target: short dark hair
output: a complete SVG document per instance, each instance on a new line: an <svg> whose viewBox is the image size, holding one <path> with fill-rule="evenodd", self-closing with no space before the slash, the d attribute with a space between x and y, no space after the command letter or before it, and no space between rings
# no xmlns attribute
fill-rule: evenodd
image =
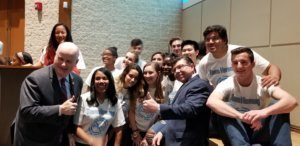
<svg viewBox="0 0 300 146"><path fill-rule="evenodd" d="M195 65L192 59L186 55L185 55L181 57L178 57L174 60L172 68L173 68L178 61L183 60L188 64L186 65L193 65L194 67L194 73L196 71L195 66Z"/></svg>
<svg viewBox="0 0 300 146"><path fill-rule="evenodd" d="M221 25L212 25L207 27L206 27L205 31L203 33L204 38L206 38L208 34L212 33L210 32L215 32L219 34L220 38L226 42L226 44L228 43L228 39L227 32L225 27Z"/></svg>
<svg viewBox="0 0 300 146"><path fill-rule="evenodd" d="M246 47L241 47L231 50L231 56L232 54L231 59L232 60L234 55L237 55L243 53L247 53L252 64L254 61L254 56L253 52L250 48Z"/></svg>
<svg viewBox="0 0 300 146"><path fill-rule="evenodd" d="M177 37L172 38L170 39L169 44L171 46L173 42L177 40L181 40L181 38Z"/></svg>
<svg viewBox="0 0 300 146"><path fill-rule="evenodd" d="M174 66L178 61L182 60L187 61L185 62L189 65L193 64L194 66L194 63L192 59L190 57L186 56L181 56L183 57L178 57L174 59L173 66L174 68Z"/></svg>
<svg viewBox="0 0 300 146"><path fill-rule="evenodd" d="M131 47L142 45L143 45L143 43L141 39L137 38L136 38L132 40L131 43Z"/></svg>
<svg viewBox="0 0 300 146"><path fill-rule="evenodd" d="M107 50L110 51L110 52L112 55L113 56L116 58L118 58L118 53L117 52L118 48L116 47L110 47L103 50Z"/></svg>
<svg viewBox="0 0 300 146"><path fill-rule="evenodd" d="M181 45L181 50L182 50L184 46L189 45L193 46L194 50L197 51L198 50L199 52L199 46L197 42L192 40L184 40Z"/></svg>

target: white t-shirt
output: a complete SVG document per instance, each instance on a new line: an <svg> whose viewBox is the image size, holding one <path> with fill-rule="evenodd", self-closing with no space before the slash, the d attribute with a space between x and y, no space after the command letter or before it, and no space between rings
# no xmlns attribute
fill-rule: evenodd
<svg viewBox="0 0 300 146"><path fill-rule="evenodd" d="M86 69L86 67L82 54L80 50L79 49L78 63L76 65L77 69ZM44 61L46 53L46 48L45 46L42 50L42 52L40 56L39 60L43 65L44 63Z"/></svg>
<svg viewBox="0 0 300 146"><path fill-rule="evenodd" d="M156 120L158 115L158 113L152 113L144 111L143 104L141 100L140 102L138 98L136 102L135 115L135 119L137 127L137 128L143 132L146 132L152 125ZM154 97L155 88L149 88L149 92L152 97Z"/></svg>
<svg viewBox="0 0 300 146"><path fill-rule="evenodd" d="M123 89L121 93L118 93L118 102L120 102L120 104L122 107L123 112L126 119L128 118L128 115L130 107L130 99L128 91L128 89Z"/></svg>
<svg viewBox="0 0 300 146"><path fill-rule="evenodd" d="M169 103L169 94L172 92L174 84L174 81L171 81L168 76L163 76L163 79L161 83L163 92L164 99L165 103Z"/></svg>
<svg viewBox="0 0 300 146"><path fill-rule="evenodd" d="M219 83L228 77L234 74L233 69L232 71L231 56L231 50L232 50L237 48L241 46L234 45L230 45L229 43L227 54L221 58L215 59L211 53L209 53L203 57L200 61L199 72L201 79L209 81L215 88L218 83ZM254 59L255 65L254 70L255 74L262 74L269 65L271 63L255 52L253 50L254 55Z"/></svg>
<svg viewBox="0 0 300 146"><path fill-rule="evenodd" d="M196 73L199 74L200 64L200 60L197 65L196 63L195 65Z"/></svg>
<svg viewBox="0 0 300 146"><path fill-rule="evenodd" d="M173 89L169 95L168 97L169 99L169 104L172 104L176 94L179 89L183 84L183 83L177 80L175 80L174 84Z"/></svg>
<svg viewBox="0 0 300 146"><path fill-rule="evenodd" d="M82 102L77 105L80 106L76 109L81 111L76 112L75 116L74 117L74 124L82 126L83 130L96 138L103 138L105 135L110 125L114 126L112 127L117 127L121 126L125 124L125 120L120 103L118 101L113 107L111 104L109 100L105 99L103 103L99 103L98 107L93 106L88 104L86 100L91 97L90 92L81 95L82 100L80 101ZM85 144L87 144L77 137L74 139L78 142Z"/></svg>
<svg viewBox="0 0 300 146"><path fill-rule="evenodd" d="M230 76L225 80L217 85L217 86L213 92L219 93L223 95L223 100L229 104L232 107L238 111L243 113L252 110L257 110L262 109L269 105L272 93L276 87L274 87L274 85L270 86L268 89L264 88L262 88L261 83L261 78L262 77L253 75L253 79L251 83L248 87L244 87L239 84L234 76Z"/></svg>
<svg viewBox="0 0 300 146"><path fill-rule="evenodd" d="M89 86L90 86L92 76L94 72L98 69L102 67L105 67L103 66L99 66L101 67L96 67L92 69L92 70L87 77L85 81L85 84ZM112 72L111 70L112 75L114 79L115 81L118 76L119 78L119 75L123 72L120 70L115 68Z"/></svg>
<svg viewBox="0 0 300 146"><path fill-rule="evenodd" d="M125 57L118 57L115 62L115 68L120 70L124 70L124 68L122 64L123 64L123 59L124 61ZM137 63L141 69L142 71L147 62L142 59L139 58L139 61Z"/></svg>

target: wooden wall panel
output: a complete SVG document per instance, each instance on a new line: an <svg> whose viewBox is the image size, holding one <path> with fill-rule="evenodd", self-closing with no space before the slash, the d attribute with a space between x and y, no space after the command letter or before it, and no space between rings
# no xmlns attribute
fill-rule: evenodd
<svg viewBox="0 0 300 146"><path fill-rule="evenodd" d="M250 0L252 1L244 0L232 0L231 15L230 42L234 44L239 44L245 46L268 46L269 44L270 17L270 0Z"/></svg>
<svg viewBox="0 0 300 146"><path fill-rule="evenodd" d="M300 94L299 90L300 84L300 78L299 74L300 74L299 64L300 60L298 56L299 56L300 52L300 45L289 45L285 46L280 46L269 48L263 48L255 49L257 52L266 58L272 63L277 65L281 68L282 72L282 78L280 84L281 87L290 93L297 98L298 102L300 102ZM291 114L290 116L291 120L291 124L300 127L300 107L298 106Z"/></svg>
<svg viewBox="0 0 300 146"><path fill-rule="evenodd" d="M183 28L181 29L185 30L182 34L182 38L185 39L191 39L196 41L200 41L202 35L201 24L202 26L201 22L202 8L202 4L198 4L191 8L189 8L183 11L182 20L183 25L182 23Z"/></svg>
<svg viewBox="0 0 300 146"><path fill-rule="evenodd" d="M203 6L202 27L202 31L201 36L203 40L203 38L202 34L206 27L210 25L213 25L217 24L222 25L227 28L227 32L229 36L230 28L230 5L231 1L229 0L205 0L207 1L203 1ZM230 43L230 40L229 41Z"/></svg>
<svg viewBox="0 0 300 146"><path fill-rule="evenodd" d="M5 55L6 53L8 41L7 39L8 37L8 19L7 15L8 11L7 6L8 8L8 1L6 0L0 0L0 33L1 31L0 36L0 40L3 44L3 49L1 53L0 51L0 55L7 56Z"/></svg>
<svg viewBox="0 0 300 146"><path fill-rule="evenodd" d="M7 56L11 57L13 56L15 52L22 51L24 50L24 28L25 24L24 20L25 16L25 1L23 0L0 0L0 40L3 42L4 46L3 51L1 55L3 56Z"/></svg>
<svg viewBox="0 0 300 146"><path fill-rule="evenodd" d="M8 55L11 57L17 52L25 50L24 49L24 42L25 38L24 34L25 22L25 1L23 0L10 0L11 6L9 17L10 17L10 33L11 45L10 43L11 49Z"/></svg>
<svg viewBox="0 0 300 146"><path fill-rule="evenodd" d="M271 21L271 43L272 45L281 44L296 43L300 43L300 36L299 38L300 30L300 15L299 17L300 11L299 7L300 5L300 1L298 0L285 0L284 2L281 0L272 0L272 11L271 16L272 14Z"/></svg>

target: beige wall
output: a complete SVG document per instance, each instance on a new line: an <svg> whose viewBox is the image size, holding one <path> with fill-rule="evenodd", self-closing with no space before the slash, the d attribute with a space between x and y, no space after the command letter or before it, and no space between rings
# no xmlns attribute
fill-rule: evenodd
<svg viewBox="0 0 300 146"><path fill-rule="evenodd" d="M42 48L46 46L48 42L51 32L52 28L58 21L58 10L59 0L39 0L39 2L42 2L43 6L43 10L40 12L36 11L34 7L34 3L38 0L25 0L25 45L24 50L30 53L32 53L31 54L35 63L38 59L40 55Z"/></svg>
<svg viewBox="0 0 300 146"><path fill-rule="evenodd" d="M282 71L282 75L281 86L297 98L300 103L300 90L298 89L300 86L300 80L299 76L300 72L298 65L300 61L299 57L300 51L300 21L299 17L300 11L297 7L300 5L300 1L296 0L288 0L284 1L276 0L253 0L249 1L243 0L225 0L221 1L217 0L206 0L183 11L183 19L188 22L183 22L182 38L194 39L196 40L203 39L202 33L196 34L196 32L190 33L192 28L198 31L200 27L201 33L208 25L219 24L223 25L227 28L229 37L229 42L233 44L237 44L252 47L256 51L269 60L280 67ZM300 127L300 109L298 106L291 114L291 124ZM200 23L193 23L195 22L202 22Z"/></svg>

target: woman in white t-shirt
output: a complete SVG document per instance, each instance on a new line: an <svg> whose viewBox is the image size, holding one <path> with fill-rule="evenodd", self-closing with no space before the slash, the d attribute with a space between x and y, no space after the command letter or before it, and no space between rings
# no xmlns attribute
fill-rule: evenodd
<svg viewBox="0 0 300 146"><path fill-rule="evenodd" d="M75 138L77 146L84 146L89 145L96 146L102 146L106 145L106 134L110 125L112 125L117 133L121 132L121 126L125 125L125 120L120 102L118 100L113 78L110 71L105 68L98 68L94 73L91 80L91 91L82 95L78 103L77 111L74 118L74 122L77 126L76 131L76 138Z"/></svg>
<svg viewBox="0 0 300 146"><path fill-rule="evenodd" d="M129 65L125 67L125 68L119 77L116 82L116 88L118 96L119 102L121 103L124 114L126 120L126 124L127 125L123 126L122 135L121 145L124 146L132 146L132 136L131 138L132 130L131 128L134 123L134 116L130 115L129 116L129 111L134 109L134 101L138 98L136 97L140 97L144 95L144 85L143 74L141 68L136 64L129 64ZM114 140L110 140L108 145L111 146L113 141ZM116 138L118 137L117 135Z"/></svg>
<svg viewBox="0 0 300 146"><path fill-rule="evenodd" d="M146 137L145 136L148 129L157 121L158 117L158 113L151 113L144 111L143 106L143 100L147 98L152 98L158 102L159 103L163 103L164 101L163 93L161 85L161 69L158 63L151 62L149 63L148 63L144 66L143 75L145 83L145 91L146 95L144 96L140 96L140 97L136 99L135 105L135 109L130 111L133 115L134 113L135 120L135 124L132 124L132 128L133 132L132 136L133 140L136 145L148 145L146 141Z"/></svg>

